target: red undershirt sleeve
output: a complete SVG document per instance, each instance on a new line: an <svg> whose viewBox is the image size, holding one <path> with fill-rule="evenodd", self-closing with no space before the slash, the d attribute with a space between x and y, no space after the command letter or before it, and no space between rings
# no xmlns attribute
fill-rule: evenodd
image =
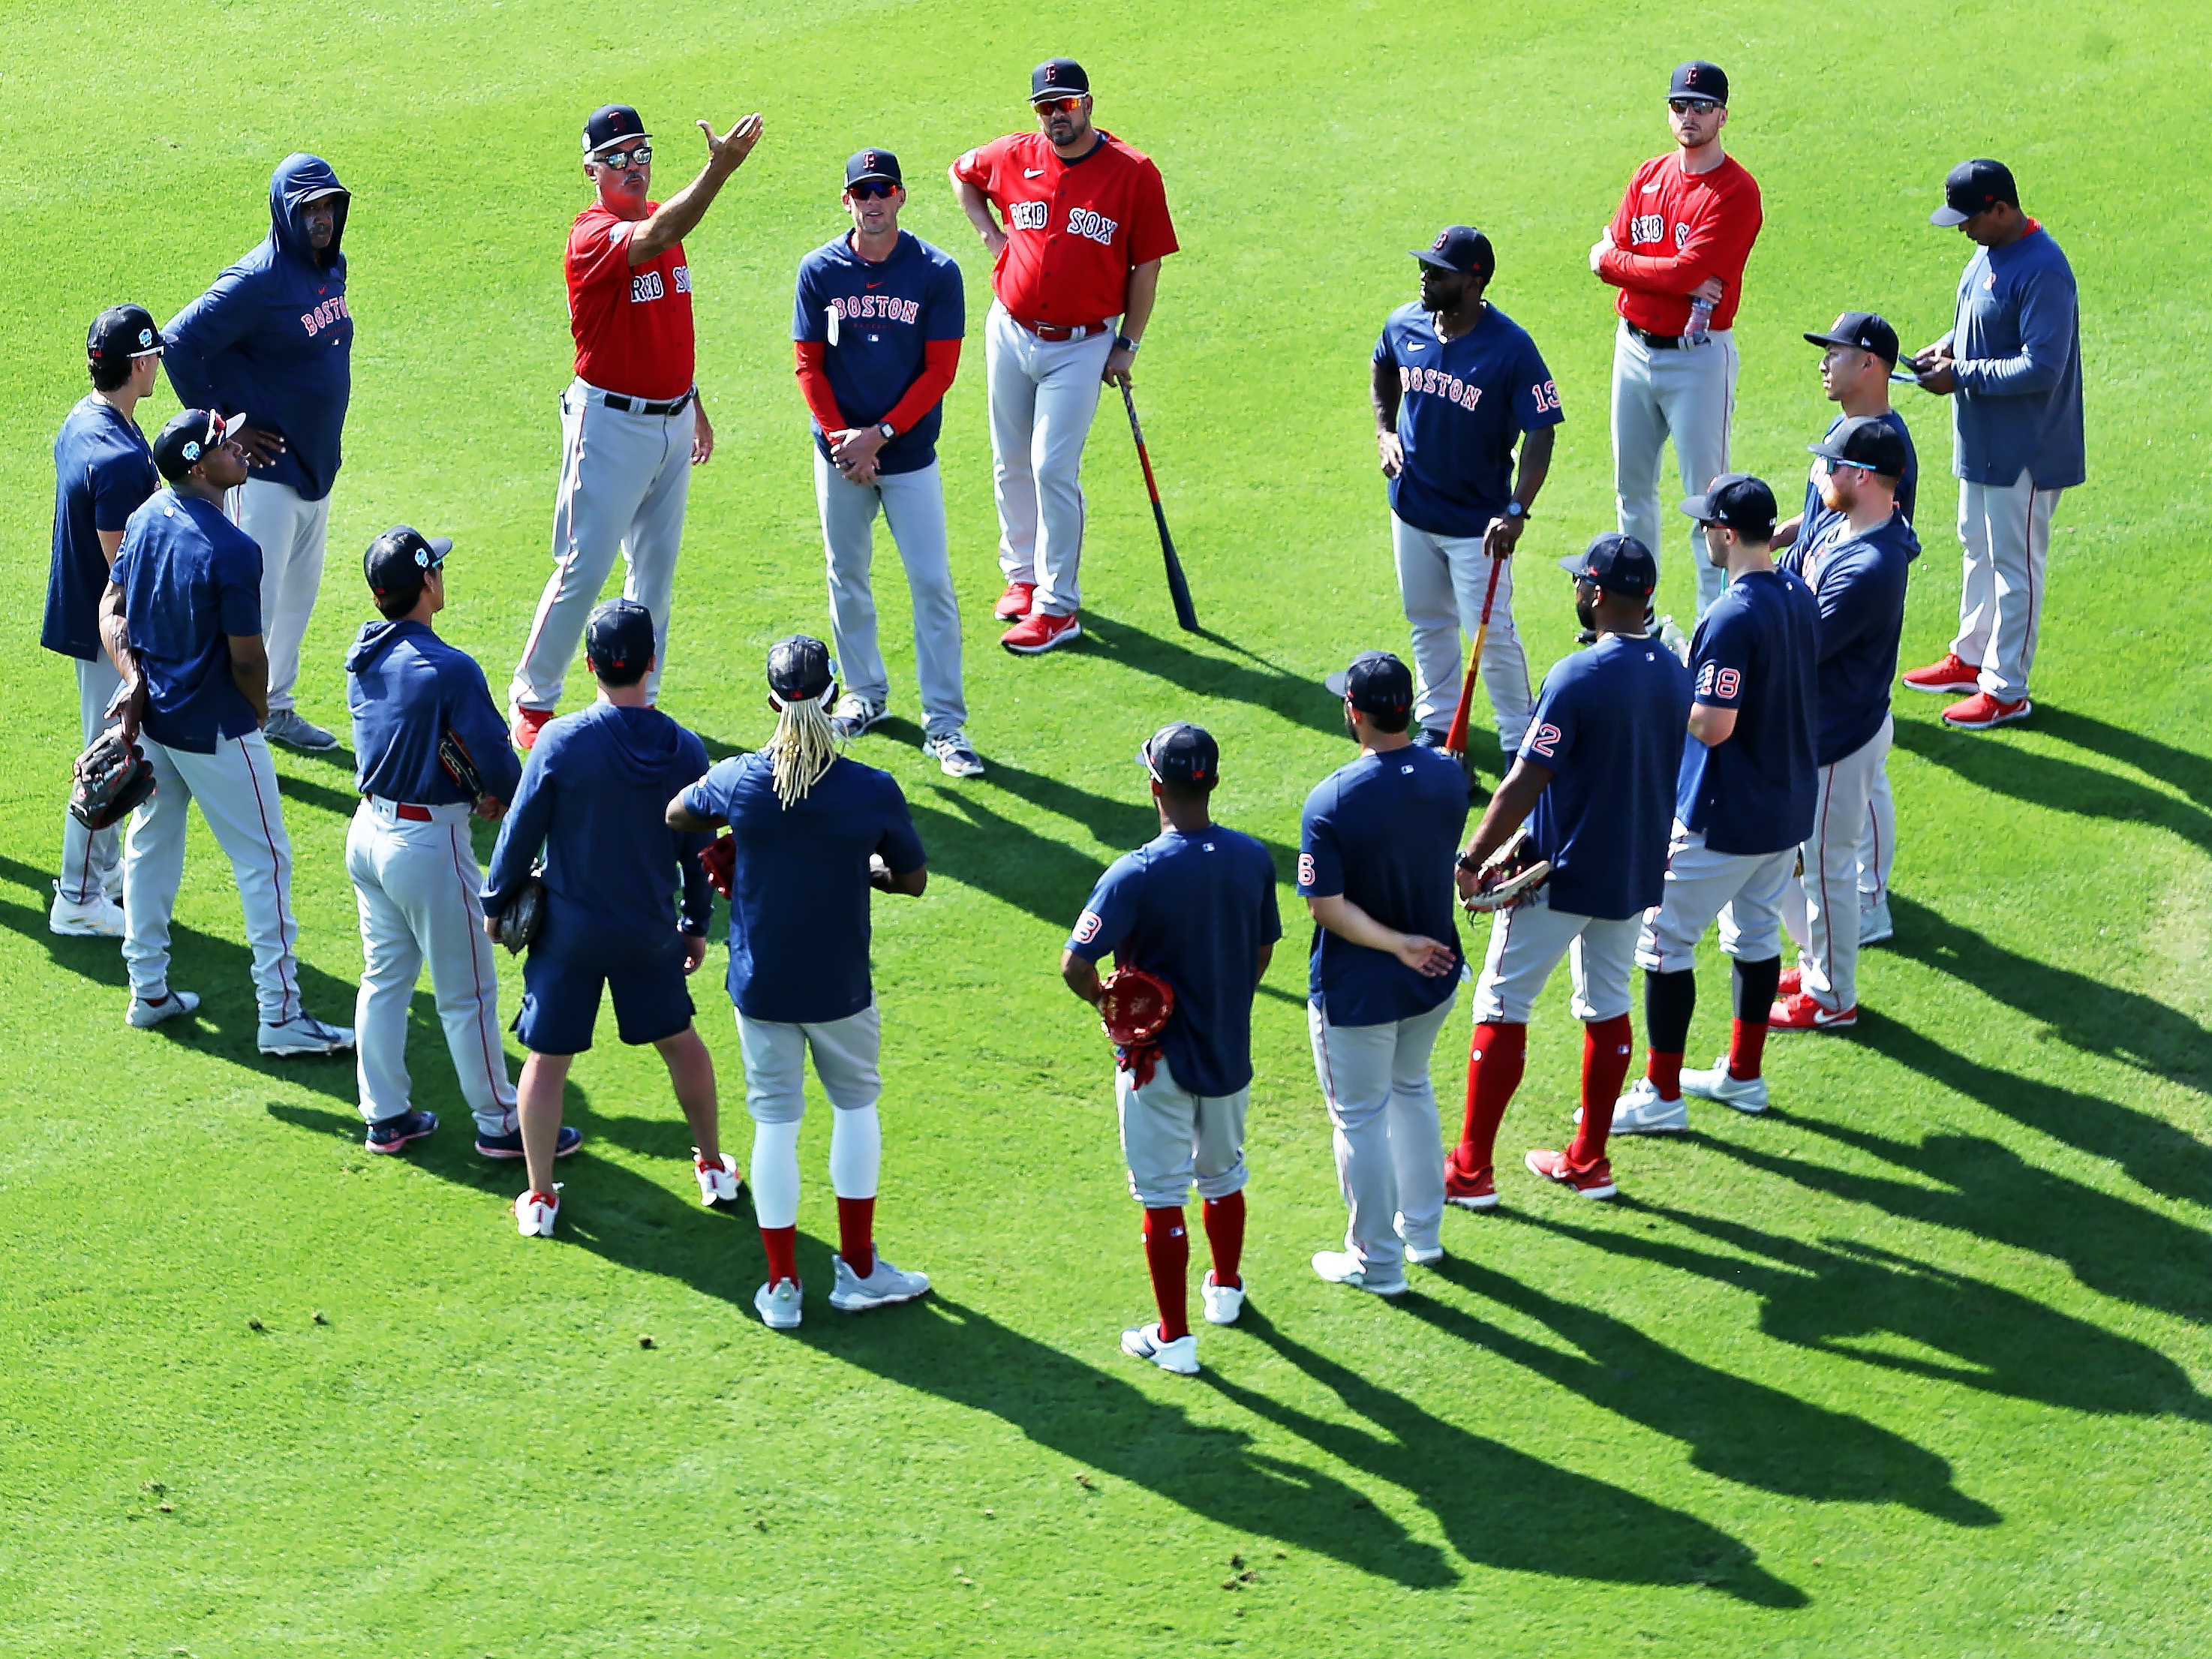
<svg viewBox="0 0 2212 1659"><path fill-rule="evenodd" d="M839 408L826 373L826 341L798 340L794 342L795 374L808 409L825 434L850 429Z"/></svg>
<svg viewBox="0 0 2212 1659"><path fill-rule="evenodd" d="M962 343L958 338L925 341L925 364L922 371L902 398L884 417L900 434L905 433L943 398L956 378Z"/></svg>

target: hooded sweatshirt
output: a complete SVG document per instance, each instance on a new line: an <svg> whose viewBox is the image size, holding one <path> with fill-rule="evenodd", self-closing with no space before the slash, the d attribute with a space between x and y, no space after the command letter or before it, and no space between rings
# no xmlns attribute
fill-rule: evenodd
<svg viewBox="0 0 2212 1659"><path fill-rule="evenodd" d="M708 770L702 740L655 708L620 708L602 702L543 726L524 766L519 791L501 824L482 900L487 915L501 915L526 881L542 848L548 902L533 950L606 968L657 961L671 949L676 927L675 894L681 879L684 932L703 934L711 916L712 890L696 857L713 837L672 830L664 819L668 802Z"/></svg>
<svg viewBox="0 0 2212 1659"><path fill-rule="evenodd" d="M508 743L507 730L477 661L442 640L422 622L380 620L365 624L346 659L359 792L390 801L424 805L468 804L471 799L438 759L441 739L450 731L462 744L491 796L505 803L514 800L521 769Z"/></svg>
<svg viewBox="0 0 2212 1659"><path fill-rule="evenodd" d="M166 369L177 395L187 407L209 407L224 415L245 412L253 428L276 430L287 442L272 466L255 469L252 477L287 485L308 501L327 496L341 465L341 434L349 398L353 325L345 295L346 262L342 249L350 198L342 194L336 204L332 240L319 257L307 241L304 210L309 198L343 187L327 161L296 152L279 164L270 184L270 233L265 240L216 278L210 289L163 328Z"/></svg>

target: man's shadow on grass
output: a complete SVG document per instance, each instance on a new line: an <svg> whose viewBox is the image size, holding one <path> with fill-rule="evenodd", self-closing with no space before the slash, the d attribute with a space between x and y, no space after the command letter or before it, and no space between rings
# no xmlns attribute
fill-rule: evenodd
<svg viewBox="0 0 2212 1659"><path fill-rule="evenodd" d="M1328 693L1319 678L1294 673L1218 634L1206 631L1200 635L1236 654L1240 660L1227 660L1193 650L1172 635L1156 635L1103 613L1086 610L1083 614L1084 641L1091 653L1199 697L1234 701L1273 712L1289 722L1333 736L1342 736L1341 703Z"/></svg>

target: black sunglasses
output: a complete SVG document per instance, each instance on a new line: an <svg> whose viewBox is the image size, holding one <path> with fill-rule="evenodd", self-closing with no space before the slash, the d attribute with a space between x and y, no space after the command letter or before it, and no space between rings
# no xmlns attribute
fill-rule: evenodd
<svg viewBox="0 0 2212 1659"><path fill-rule="evenodd" d="M848 193L856 199L865 201L888 199L900 186L890 181L878 179L860 181L848 186Z"/></svg>
<svg viewBox="0 0 2212 1659"><path fill-rule="evenodd" d="M640 143L629 150L617 149L598 153L591 158L595 162L617 171L625 170L633 164L641 167L650 164L653 152L649 143Z"/></svg>
<svg viewBox="0 0 2212 1659"><path fill-rule="evenodd" d="M1668 108L1675 114L1695 113L1708 113L1721 106L1717 101L1705 99L1674 98L1668 100Z"/></svg>

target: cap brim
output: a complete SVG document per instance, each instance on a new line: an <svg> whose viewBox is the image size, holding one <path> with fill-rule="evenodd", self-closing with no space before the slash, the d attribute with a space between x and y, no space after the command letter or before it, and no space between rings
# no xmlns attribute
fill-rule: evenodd
<svg viewBox="0 0 2212 1659"><path fill-rule="evenodd" d="M1054 101L1071 97L1084 97L1091 95L1087 88L1064 88L1059 90L1032 94L1029 100L1032 106Z"/></svg>
<svg viewBox="0 0 2212 1659"><path fill-rule="evenodd" d="M1826 443L1814 443L1807 446L1807 452L1815 456L1843 463L1846 459L1837 447Z"/></svg>
<svg viewBox="0 0 2212 1659"><path fill-rule="evenodd" d="M1437 270L1460 274L1466 274L1460 267L1452 264L1442 256L1431 250L1409 250L1410 255L1425 265Z"/></svg>
<svg viewBox="0 0 2212 1659"><path fill-rule="evenodd" d="M884 182L902 188L902 179L897 176L887 173L872 172L849 178L846 182L846 188L849 190L854 185L867 182Z"/></svg>
<svg viewBox="0 0 2212 1659"><path fill-rule="evenodd" d="M1930 214L1929 222L1931 225L1942 228L1954 228L1965 222L1971 216L1947 205Z"/></svg>
<svg viewBox="0 0 2212 1659"><path fill-rule="evenodd" d="M301 198L303 205L332 198L349 197L350 192L341 186L332 186L315 192Z"/></svg>
<svg viewBox="0 0 2212 1659"><path fill-rule="evenodd" d="M428 545L436 560L442 562L450 553L453 546L453 538L426 538Z"/></svg>
<svg viewBox="0 0 2212 1659"><path fill-rule="evenodd" d="M1710 494L1689 497L1680 502L1679 511L1702 525L1723 522L1713 508Z"/></svg>
<svg viewBox="0 0 2212 1659"><path fill-rule="evenodd" d="M649 143L653 136L647 132L641 132L610 140L585 152L585 159L588 161L595 159L604 151L629 147L641 142Z"/></svg>
<svg viewBox="0 0 2212 1659"><path fill-rule="evenodd" d="M1340 697L1348 695L1349 669L1334 672L1324 678L1323 688L1332 695Z"/></svg>
<svg viewBox="0 0 2212 1659"><path fill-rule="evenodd" d="M1857 341L1831 334L1822 334L1808 332L1802 337L1807 343L1826 346L1855 349L1869 349L1859 347Z"/></svg>
<svg viewBox="0 0 2212 1659"><path fill-rule="evenodd" d="M245 426L249 416L244 410L228 417L221 419L220 435L227 441Z"/></svg>

